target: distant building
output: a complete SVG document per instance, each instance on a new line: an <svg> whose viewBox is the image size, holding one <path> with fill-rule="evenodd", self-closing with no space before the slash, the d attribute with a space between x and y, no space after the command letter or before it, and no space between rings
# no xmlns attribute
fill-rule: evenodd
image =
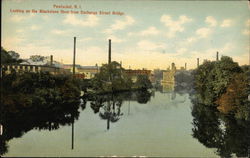
<svg viewBox="0 0 250 158"><path fill-rule="evenodd" d="M140 70L136 70L128 69L123 71L126 73L130 78L131 76L132 81L135 82L137 81L137 77L140 75L144 75L148 76L149 79L152 83L153 78L153 74L151 74L151 70L144 70L146 69Z"/></svg>
<svg viewBox="0 0 250 158"><path fill-rule="evenodd" d="M1 65L1 67L6 74L12 73L10 72L13 70L14 70L19 73L26 72L48 72L52 74L70 74L70 71L67 70L62 68L52 66L42 65L29 65L21 64L23 65L17 64L5 64Z"/></svg>
<svg viewBox="0 0 250 158"><path fill-rule="evenodd" d="M177 70L176 71L176 67L174 63L172 63L171 68L171 69L168 68L167 70L163 72L163 78L161 82L161 83L165 84L163 83L174 84L175 82L175 74Z"/></svg>
<svg viewBox="0 0 250 158"><path fill-rule="evenodd" d="M42 56L38 55L34 55L32 56L28 59L23 59L23 62L19 64L24 65L35 65L42 66L40 65L46 66L50 66L62 68L63 64L54 60L53 59L53 55L49 56Z"/></svg>
<svg viewBox="0 0 250 158"><path fill-rule="evenodd" d="M75 65L75 72L76 76L80 78L89 79L94 78L97 73L99 72L99 68L98 65L92 66L87 66ZM71 72L73 72L73 66L71 65L64 65L63 67Z"/></svg>

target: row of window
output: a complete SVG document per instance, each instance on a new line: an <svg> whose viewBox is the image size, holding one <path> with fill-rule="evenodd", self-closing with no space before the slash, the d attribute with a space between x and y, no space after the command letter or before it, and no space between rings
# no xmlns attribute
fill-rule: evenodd
<svg viewBox="0 0 250 158"><path fill-rule="evenodd" d="M8 65L10 66L3 65L3 69L7 69L5 70L11 69L26 70L32 70L35 69L33 70L38 71L38 66L32 66L18 65Z"/></svg>

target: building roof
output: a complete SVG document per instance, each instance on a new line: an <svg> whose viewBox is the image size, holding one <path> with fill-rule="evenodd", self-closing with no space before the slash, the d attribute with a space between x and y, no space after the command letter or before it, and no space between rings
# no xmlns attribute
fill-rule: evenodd
<svg viewBox="0 0 250 158"><path fill-rule="evenodd" d="M79 69L98 69L98 66L82 66L78 64L76 64L75 67ZM64 64L64 67L67 67L70 68L74 66L71 64Z"/></svg>

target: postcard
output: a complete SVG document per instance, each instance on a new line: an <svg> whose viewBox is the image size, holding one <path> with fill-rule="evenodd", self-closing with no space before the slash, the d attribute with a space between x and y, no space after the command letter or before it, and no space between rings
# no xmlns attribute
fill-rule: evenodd
<svg viewBox="0 0 250 158"><path fill-rule="evenodd" d="M1 17L1 56L0 83L1 87L0 126L0 156L7 157L250 157L250 41L250 5L248 1L196 1L130 0L111 0L107 1L89 0L2 0Z"/></svg>

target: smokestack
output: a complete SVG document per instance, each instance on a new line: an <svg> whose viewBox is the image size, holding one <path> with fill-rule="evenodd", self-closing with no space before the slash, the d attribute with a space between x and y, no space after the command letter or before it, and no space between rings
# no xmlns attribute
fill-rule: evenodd
<svg viewBox="0 0 250 158"><path fill-rule="evenodd" d="M76 49L76 37L74 37L74 43L73 56L73 76L75 76L75 55L76 51L75 53Z"/></svg>
<svg viewBox="0 0 250 158"><path fill-rule="evenodd" d="M112 63L111 62L111 39L109 39L109 45L108 54L109 52L108 60L108 64Z"/></svg>
<svg viewBox="0 0 250 158"><path fill-rule="evenodd" d="M171 65L171 69L174 70L175 68L175 64L173 62Z"/></svg>
<svg viewBox="0 0 250 158"><path fill-rule="evenodd" d="M53 64L53 55L51 55L50 58L50 66L54 65Z"/></svg>
<svg viewBox="0 0 250 158"><path fill-rule="evenodd" d="M187 63L185 63L185 70L187 70Z"/></svg>
<svg viewBox="0 0 250 158"><path fill-rule="evenodd" d="M197 67L199 67L199 58L197 58Z"/></svg>
<svg viewBox="0 0 250 158"><path fill-rule="evenodd" d="M219 59L219 52L217 50L216 57L216 61L220 60Z"/></svg>

